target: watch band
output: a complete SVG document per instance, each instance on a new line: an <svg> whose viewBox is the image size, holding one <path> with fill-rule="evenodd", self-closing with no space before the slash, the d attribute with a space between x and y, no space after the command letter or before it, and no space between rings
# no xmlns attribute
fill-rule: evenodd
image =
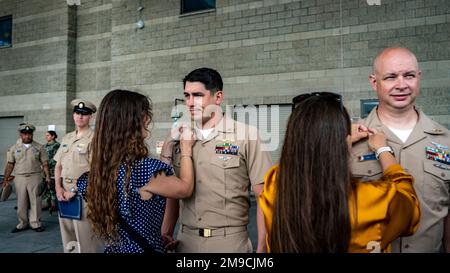
<svg viewBox="0 0 450 273"><path fill-rule="evenodd" d="M384 152L388 152L392 154L393 156L394 154L393 149L391 147L387 146L383 147L381 147L376 150L375 155L377 160L379 160L379 158L380 154Z"/></svg>

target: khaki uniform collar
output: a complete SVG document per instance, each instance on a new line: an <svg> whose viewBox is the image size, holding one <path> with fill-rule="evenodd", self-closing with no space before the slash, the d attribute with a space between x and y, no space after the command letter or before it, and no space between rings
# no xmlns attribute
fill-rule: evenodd
<svg viewBox="0 0 450 273"><path fill-rule="evenodd" d="M200 142L205 143L215 138L220 134L218 133L232 133L235 131L234 120L227 116L222 115L216 125L213 127L214 129L208 136L207 138L202 140L203 141ZM201 133L200 133L198 128L196 128L197 134L197 136L201 136Z"/></svg>
<svg viewBox="0 0 450 273"><path fill-rule="evenodd" d="M365 124L370 128L372 128L383 131L390 142L396 143L401 145L405 148L425 138L427 134L438 135L445 134L445 130L443 130L441 126L433 121L423 113L423 111L415 107L418 114L418 121L410 135L405 143L404 143L386 126L381 123L377 114L377 107L375 107L370 113L366 120Z"/></svg>
<svg viewBox="0 0 450 273"><path fill-rule="evenodd" d="M222 117L218 123L215 127L216 130L220 132L224 132L231 133L235 131L235 127L234 125L235 121L230 117L226 116L222 116Z"/></svg>
<svg viewBox="0 0 450 273"><path fill-rule="evenodd" d="M22 146L25 147L27 149L28 149L32 147L40 148L39 147L39 143L38 143L35 141L33 140L30 144L29 142L30 146L27 148L26 147L24 143L23 143L21 139L17 142L21 148Z"/></svg>
<svg viewBox="0 0 450 273"><path fill-rule="evenodd" d="M72 132L73 134L73 136L72 137L77 140L81 139L90 138L93 133L93 130L89 127L87 131L79 138L77 138L77 132L76 130Z"/></svg>

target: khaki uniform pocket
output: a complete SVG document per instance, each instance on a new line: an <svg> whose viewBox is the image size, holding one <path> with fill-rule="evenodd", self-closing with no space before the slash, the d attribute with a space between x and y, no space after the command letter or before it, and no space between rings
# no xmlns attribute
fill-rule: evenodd
<svg viewBox="0 0 450 273"><path fill-rule="evenodd" d="M444 164L432 161L424 161L424 172L423 197L427 204L431 205L433 209L442 210L444 206L448 206L449 201L450 175L450 170L442 169L434 165L439 164L445 165Z"/></svg>

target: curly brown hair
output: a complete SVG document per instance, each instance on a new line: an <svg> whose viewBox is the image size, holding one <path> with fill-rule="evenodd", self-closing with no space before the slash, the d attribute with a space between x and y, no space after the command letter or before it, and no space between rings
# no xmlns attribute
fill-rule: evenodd
<svg viewBox="0 0 450 273"><path fill-rule="evenodd" d="M93 232L101 238L108 241L117 237L117 227L119 220L117 195L117 177L120 164L127 164L125 186L127 192L132 165L137 161L149 155L149 151L145 144L145 138L143 134L143 129L147 130L146 123L152 121L152 108L150 99L142 94L126 90L113 90L106 95L101 102L96 120L94 136L92 142L92 158L88 181L86 198L88 202L88 217L92 223Z"/></svg>

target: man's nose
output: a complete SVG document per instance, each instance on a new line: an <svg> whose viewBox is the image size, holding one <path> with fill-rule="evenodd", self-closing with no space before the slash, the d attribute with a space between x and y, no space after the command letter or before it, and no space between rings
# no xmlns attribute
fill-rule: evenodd
<svg viewBox="0 0 450 273"><path fill-rule="evenodd" d="M396 89L400 89L402 90L407 88L409 86L406 83L406 81L404 77L403 76L399 76L397 79L395 87Z"/></svg>
<svg viewBox="0 0 450 273"><path fill-rule="evenodd" d="M193 105L194 100L193 96L190 96L185 99L186 106L190 107L191 106Z"/></svg>
<svg viewBox="0 0 450 273"><path fill-rule="evenodd" d="M198 97L194 97L194 102L193 100L194 105L199 106L201 106L203 101L203 98L199 96Z"/></svg>

